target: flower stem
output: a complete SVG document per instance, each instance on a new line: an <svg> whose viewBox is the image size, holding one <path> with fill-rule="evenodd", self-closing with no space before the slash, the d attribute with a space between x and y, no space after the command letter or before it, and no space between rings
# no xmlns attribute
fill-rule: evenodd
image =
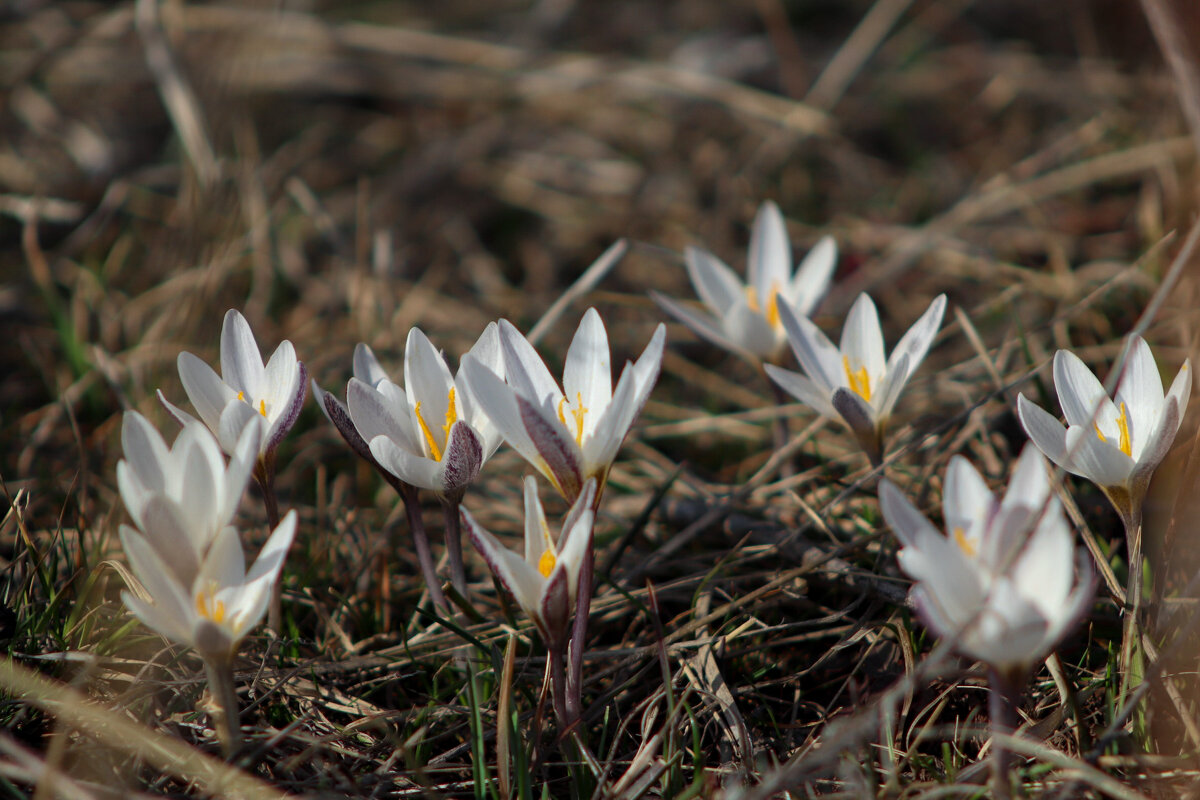
<svg viewBox="0 0 1200 800"><path fill-rule="evenodd" d="M462 551L460 525L460 501L456 500L443 500L445 540L451 575L451 582L458 594L466 601L467 595L467 586Z"/></svg>
<svg viewBox="0 0 1200 800"><path fill-rule="evenodd" d="M235 755L241 744L238 701L234 685L232 658L206 657L204 662L210 690L218 708L214 725L225 757L228 761Z"/></svg>
<svg viewBox="0 0 1200 800"><path fill-rule="evenodd" d="M1016 728L1015 697L1016 682L1011 675L993 667L989 672L990 691L989 696L989 711L990 723L993 736L991 742L991 759L993 796L1001 800L1008 800L1012 795L1012 786L1010 774L1011 762L1011 754L1001 742L998 735L1012 735Z"/></svg>
<svg viewBox="0 0 1200 800"><path fill-rule="evenodd" d="M786 417L779 415L773 419L773 444L776 451L780 450L788 444L790 437L789 425ZM771 380L764 368L762 373L774 396L777 406L781 406L791 402L791 398L775 381ZM794 465L790 459L780 466L779 477L785 479L794 476Z"/></svg>
<svg viewBox="0 0 1200 800"><path fill-rule="evenodd" d="M431 553L427 534L424 524L417 489L409 484L402 484L402 496L421 571L432 600L438 611L449 617L451 613L449 606L441 587Z"/></svg>
<svg viewBox="0 0 1200 800"><path fill-rule="evenodd" d="M550 664L552 700L560 734L561 735L573 725L578 718L577 714L572 713L570 703L568 699L570 694L565 669L565 655L561 650L552 648L546 653Z"/></svg>
<svg viewBox="0 0 1200 800"><path fill-rule="evenodd" d="M582 667L593 586L594 568L594 552L590 541L581 565L577 588L576 609L567 650L570 663L570 672L567 677L566 692L566 711L569 716L562 719L573 725L582 714Z"/></svg>
<svg viewBox="0 0 1200 800"><path fill-rule="evenodd" d="M1143 612L1142 604L1144 569L1141 502L1133 502L1127 514L1122 514L1126 530L1129 575L1126 596L1126 604L1122 644L1119 667L1120 673L1119 705L1123 705L1140 683L1142 678L1140 636Z"/></svg>

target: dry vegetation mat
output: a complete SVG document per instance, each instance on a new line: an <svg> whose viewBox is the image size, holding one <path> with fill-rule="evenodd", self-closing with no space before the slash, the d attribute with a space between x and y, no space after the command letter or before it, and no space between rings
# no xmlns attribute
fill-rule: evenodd
<svg viewBox="0 0 1200 800"><path fill-rule="evenodd" d="M445 3L24 2L0 9L0 625L0 795L16 797L693 797L1194 796L1200 776L1200 559L1193 544L1200 433L1182 401L1151 483L1089 481L1091 465L1046 472L1025 431L1059 419L1064 375L1081 387L1089 370L1112 391L1127 361L1169 382L1196 349L1200 282L1194 268L1200 17L1190 2L936 0ZM160 543L118 471L138 416L170 446L181 429L156 392L187 414L206 416L177 358L220 365L223 321L246 328L265 357L286 339L303 365L297 408L265 390L242 410L287 434L196 444L249 489L231 505L221 578L278 577L278 605L248 593L266 622L219 641L158 634L129 612L143 602L164 614L166 584L199 568ZM990 535L954 523L963 480L1002 496L1010 483L1066 536L1052 560L1087 598L1022 657L1020 630L988 640L977 613L950 632L930 623L928 582L913 586L918 520L971 558ZM511 437L460 487L455 470L487 445L452 436L465 394L501 392L464 357L484 334L512 384L522 346L582 381L568 348L591 307L607 332L612 380L662 358L640 413L610 466L585 447L597 424L582 392L551 407L572 440L532 467ZM409 463L337 415L373 397L345 384L370 362L405 386L414 325L468 382L417 407L411 437L442 470L436 493L395 475ZM836 341L846 319L867 320L861 292L871 295L890 352L919 318L932 325L889 410L870 402L887 385L846 347L841 396L812 401L779 371L815 377L794 342L811 325ZM738 279L777 255L829 258L829 290L781 310L782 287L730 289L708 258L725 262ZM1120 396L1073 435L1137 460L1151 418ZM524 578L496 567L525 537L530 484L548 519L546 547ZM243 606L197 579L179 611L227 628ZM693 287L699 269L727 300L715 313ZM637 411L640 382L612 412ZM220 509L193 507L179 529Z"/></svg>

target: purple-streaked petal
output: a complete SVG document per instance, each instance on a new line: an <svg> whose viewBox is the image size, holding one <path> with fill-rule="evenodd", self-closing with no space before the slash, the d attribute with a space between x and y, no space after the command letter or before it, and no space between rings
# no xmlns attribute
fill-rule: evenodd
<svg viewBox="0 0 1200 800"><path fill-rule="evenodd" d="M536 466L539 458L537 450L524 427L513 389L502 379L469 354L463 358L461 371L471 394L508 443L528 461Z"/></svg>
<svg viewBox="0 0 1200 800"><path fill-rule="evenodd" d="M521 422L536 450L539 460L531 462L549 478L561 495L571 502L578 496L585 478L583 471L585 467L580 449L574 440L567 435L565 429L557 419L549 420L541 409L517 394L515 398Z"/></svg>
<svg viewBox="0 0 1200 800"><path fill-rule="evenodd" d="M832 395L831 402L835 410L852 431L860 436L868 434L873 434L878 430L873 410L857 393L845 388L837 388Z"/></svg>
<svg viewBox="0 0 1200 800"><path fill-rule="evenodd" d="M563 395L542 358L524 336L507 320L500 320L499 324L501 345L504 354L506 379L514 392L541 406L557 408L557 404Z"/></svg>
<svg viewBox="0 0 1200 800"><path fill-rule="evenodd" d="M378 466L370 451L369 445L359 433L346 407L332 394L320 389L314 381L313 386L314 395L326 416L337 430L343 439L358 456L374 466Z"/></svg>
<svg viewBox="0 0 1200 800"><path fill-rule="evenodd" d="M471 540L495 576L526 613L540 625L542 621L536 617L540 612L538 606L543 580L538 572L523 559L503 546L495 537L476 522L467 509L460 507L461 518Z"/></svg>
<svg viewBox="0 0 1200 800"><path fill-rule="evenodd" d="M390 392L398 402L389 402L383 391L387 387L395 386L385 380L379 384L379 388L374 388L356 378L351 378L347 386L347 409L353 425L362 439L367 443L379 436L386 436L402 448L414 452L419 449L411 431L410 414L406 398L399 390Z"/></svg>
<svg viewBox="0 0 1200 800"><path fill-rule="evenodd" d="M294 393L289 397L284 397L285 410L272 424L268 436L262 447L262 452L271 452L275 450L284 437L290 430L298 418L307 395L308 383L307 370L303 362L296 362L298 374L293 387Z"/></svg>
<svg viewBox="0 0 1200 800"><path fill-rule="evenodd" d="M458 421L451 428L442 462L442 488L437 490L448 496L460 495L478 477L483 461L483 448L479 437L472 427L464 421Z"/></svg>

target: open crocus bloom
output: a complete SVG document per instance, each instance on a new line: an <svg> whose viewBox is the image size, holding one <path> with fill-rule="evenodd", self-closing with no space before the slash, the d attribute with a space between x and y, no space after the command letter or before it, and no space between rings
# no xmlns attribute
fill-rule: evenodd
<svg viewBox="0 0 1200 800"><path fill-rule="evenodd" d="M500 322L500 339L508 383L486 364L470 355L464 358L463 373L477 400L510 445L543 474L569 503L575 501L589 477L597 479L597 497L602 490L609 470L629 429L643 407L660 371L666 329L660 323L638 361L626 365L614 390L612 385L609 346L604 325L595 309L587 309L569 348L564 367L563 392L532 345L506 320Z"/></svg>
<svg viewBox="0 0 1200 800"><path fill-rule="evenodd" d="M690 247L685 251L685 261L689 277L698 295L711 311L713 315L702 314L664 295L652 293L654 300L665 310L687 325L700 336L753 362L778 359L786 339L779 309L784 304L800 316L809 316L827 291L836 262L836 244L830 236L822 237L792 274L791 248L783 218L775 202L765 201L760 208L754 223L748 255L748 283L744 284L731 269L715 256L702 249Z"/></svg>
<svg viewBox="0 0 1200 800"><path fill-rule="evenodd" d="M170 567L162 549L129 526L121 526L120 537L133 572L150 598L146 600L127 591L121 595L130 611L149 627L170 640L194 648L204 659L221 663L232 658L240 641L262 618L295 533L296 513L290 510L271 535L248 573L240 540L234 527L226 527L215 538L192 580L184 580Z"/></svg>
<svg viewBox="0 0 1200 800"><path fill-rule="evenodd" d="M262 431L260 425L248 425L236 443L227 466L216 441L208 429L194 421L186 424L169 450L155 428L140 413L129 411L123 417L122 442L125 458L117 464L117 481L122 499L136 527L181 581L189 582L196 575L209 548L218 534L230 525L255 463Z"/></svg>
<svg viewBox="0 0 1200 800"><path fill-rule="evenodd" d="M1117 386L1115 400L1110 400L1100 381L1074 353L1060 349L1054 357L1053 370L1056 391L1068 424L1066 428L1041 407L1018 395L1018 415L1029 437L1046 456L1068 472L1089 479L1102 488L1128 525L1137 518L1153 471L1164 458L1175 437L1187 406L1192 384L1189 360L1184 362L1165 396L1159 372L1149 347L1141 337L1133 339L1126 365Z"/></svg>
<svg viewBox="0 0 1200 800"><path fill-rule="evenodd" d="M1005 673L1021 672L1046 655L1085 612L1094 597L1095 578L1085 553L1077 552L1059 501L1052 494L1045 462L1035 448L1027 445L1020 457L1003 500L997 501L975 469L962 456L953 457L946 474L942 505L947 534L939 533L890 481L881 481L879 495L883 515L904 546L898 557L901 568L916 581L911 597L924 622L941 637L954 637L959 651Z"/></svg>
<svg viewBox="0 0 1200 800"><path fill-rule="evenodd" d="M259 456L264 459L273 453L298 416L307 391L305 366L297 358L293 345L285 339L276 349L265 366L249 325L240 313L231 309L225 315L220 342L221 376L196 356L186 351L178 355L177 364L184 389L204 424L215 434L223 450L231 454L243 431L251 424L265 424L266 430L260 445ZM160 390L158 395L165 408L182 424L194 418L168 401Z"/></svg>
<svg viewBox="0 0 1200 800"><path fill-rule="evenodd" d="M850 309L838 348L807 318L795 314L786 306L780 306L780 313L792 350L807 376L767 364L766 369L770 377L785 390L826 417L840 417L850 428L874 464L882 459L884 430L901 391L924 358L940 326L946 305L945 295L937 296L927 310L905 334L889 357L885 357L884 342L876 308L869 295L861 294Z"/></svg>
<svg viewBox="0 0 1200 800"><path fill-rule="evenodd" d="M550 650L563 653L584 557L591 546L594 519L593 504L597 488L596 479L588 479L564 520L557 543L552 536L538 495L536 477L528 475L524 485L525 525L525 552L523 557L509 550L477 523L464 508L461 513L471 539L497 578L535 624Z"/></svg>
<svg viewBox="0 0 1200 800"><path fill-rule="evenodd" d="M501 435L478 404L464 380L452 376L443 357L421 330L413 327L408 334L404 359L404 388L389 380L368 346L360 343L354 354L354 376L348 384L346 409L331 395L314 386L319 403L346 440L356 452L402 482L452 498L460 497L501 442ZM468 354L497 372L504 372L496 324L490 323Z"/></svg>

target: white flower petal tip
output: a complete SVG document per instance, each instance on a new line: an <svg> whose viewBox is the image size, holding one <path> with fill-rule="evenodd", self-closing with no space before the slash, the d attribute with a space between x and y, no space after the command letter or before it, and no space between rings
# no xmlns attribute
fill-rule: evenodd
<svg viewBox="0 0 1200 800"><path fill-rule="evenodd" d="M1019 395L1017 414L1030 439L1048 458L1072 474L1089 479L1102 488L1129 526L1138 516L1150 478L1171 447L1180 426L1192 386L1190 361L1184 362L1166 394L1150 348L1139 336L1132 341L1113 399L1109 397L1100 381L1075 354L1062 349L1056 353L1053 362L1054 385L1068 425L1064 426L1043 409Z"/></svg>
<svg viewBox="0 0 1200 800"><path fill-rule="evenodd" d="M240 313L231 309L225 314L220 343L221 376L192 353L182 352L177 360L179 372L184 389L201 420L217 436L223 450L230 452L246 427L252 424L265 426L259 447L259 457L269 463L279 444L298 418L308 391L307 369L297 358L292 344L286 340L281 343L264 366L259 349L249 325ZM158 396L170 414L182 423L191 417L167 401L160 392ZM230 410L236 405L245 405L246 409Z"/></svg>
<svg viewBox="0 0 1200 800"><path fill-rule="evenodd" d="M665 342L665 325L658 325L645 349L634 364L626 364L615 387L612 380L607 334L598 313L592 308L585 313L568 352L561 389L534 348L509 322L501 320L499 334L507 382L476 358L465 358L463 370L472 397L510 444L545 477L568 502L575 502L589 478L596 478L598 496L622 442L647 400L659 374Z"/></svg>
<svg viewBox="0 0 1200 800"><path fill-rule="evenodd" d="M550 650L560 653L564 651L579 583L579 575L592 544L594 517L593 507L599 484L595 479L587 480L563 521L557 537L552 535L537 493L536 481L529 475L525 485L525 543L524 556L507 549L490 533L476 522L465 508L460 510L462 521L472 541L498 580L536 626Z"/></svg>
<svg viewBox="0 0 1200 800"><path fill-rule="evenodd" d="M349 381L345 405L330 394L313 387L324 412L353 451L377 469L399 491L404 485L432 490L444 499L460 499L498 445L500 436L467 385L465 378L453 378L443 356L423 332L414 327L407 336L404 359L404 388L390 381L367 344L357 345L353 361L354 377ZM496 325L490 324L464 359L464 364L473 359L501 370Z"/></svg>
<svg viewBox="0 0 1200 800"><path fill-rule="evenodd" d="M1032 444L1024 448L1002 500L989 492L981 476L966 460L956 456L947 472L943 501L947 533L940 534L894 485L884 479L879 489L882 514L903 545L899 555L900 566L915 581L911 598L925 624L940 637L952 639L960 652L1001 671L1021 675L1051 651L1079 621L1095 597L1096 577L1085 552L1078 550L1060 504L1053 496L1046 463Z"/></svg>
<svg viewBox="0 0 1200 800"><path fill-rule="evenodd" d="M890 357L885 357L883 338L875 305L868 295L862 293L849 310L839 346L835 346L810 320L798 314L785 304L780 306L779 314L790 346L806 377L767 365L767 373L780 387L825 417L840 417L855 435L874 465L881 463L886 429L901 390L924 359L940 327L947 301L945 295L939 295L896 345Z"/></svg>
<svg viewBox="0 0 1200 800"><path fill-rule="evenodd" d="M837 248L832 237L822 237L793 272L791 247L783 217L777 205L769 199L761 205L755 219L747 259L747 279L745 283L719 259L701 248L689 247L685 250L685 265L694 289L709 313L701 313L661 294L651 293L656 303L702 338L754 363L777 361L782 354L787 338L780 316L780 309L786 305L799 315L806 316L812 313L828 290L836 264Z"/></svg>

